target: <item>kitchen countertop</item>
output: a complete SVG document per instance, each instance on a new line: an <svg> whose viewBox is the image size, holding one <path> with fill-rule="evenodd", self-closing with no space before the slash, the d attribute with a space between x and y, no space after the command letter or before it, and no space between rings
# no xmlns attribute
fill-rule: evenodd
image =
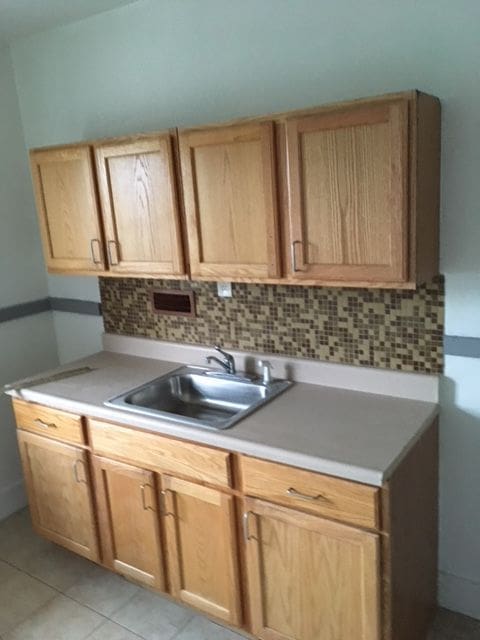
<svg viewBox="0 0 480 640"><path fill-rule="evenodd" d="M182 425L156 418L151 418L104 406L105 401L179 367L180 363L104 351L46 373L84 366L92 367L94 371L9 394L28 401L41 403L55 408L192 441L381 487L407 452L431 423L438 412L438 404L297 382L285 392L229 429L220 431Z"/></svg>

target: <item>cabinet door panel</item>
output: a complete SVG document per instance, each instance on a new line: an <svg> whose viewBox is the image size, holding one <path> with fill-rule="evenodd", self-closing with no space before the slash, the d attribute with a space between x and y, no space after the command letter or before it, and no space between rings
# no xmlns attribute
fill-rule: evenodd
<svg viewBox="0 0 480 640"><path fill-rule="evenodd" d="M288 200L290 232L290 274L292 278L347 281L405 281L408 277L407 245L408 227L408 101L398 101L391 103L361 106L339 113L329 112L305 117L288 119L286 125L288 177Z"/></svg>
<svg viewBox="0 0 480 640"><path fill-rule="evenodd" d="M17 431L26 482L32 519L35 528L40 534L65 547L96 562L99 558L87 453L81 449L22 431Z"/></svg>
<svg viewBox="0 0 480 640"><path fill-rule="evenodd" d="M170 584L173 595L188 604L204 611L208 614L237 625L240 621L239 586L238 580L233 498L218 491L164 475L162 482L164 487L166 532L168 551Z"/></svg>
<svg viewBox="0 0 480 640"><path fill-rule="evenodd" d="M151 586L164 590L165 584L159 525L158 504L154 473L94 456L94 466L104 563L120 573Z"/></svg>
<svg viewBox="0 0 480 640"><path fill-rule="evenodd" d="M103 247L96 191L92 153L89 145L32 151L30 155L32 172L43 243L47 266L51 270L70 272L81 271L100 271L104 269Z"/></svg>
<svg viewBox="0 0 480 640"><path fill-rule="evenodd" d="M230 277L238 278L245 277L265 278L280 276L277 219L277 199L275 178L274 134L273 123L267 122L197 131L180 132L179 139L191 268L192 275L196 276L225 278Z"/></svg>
<svg viewBox="0 0 480 640"><path fill-rule="evenodd" d="M143 138L103 143L95 149L110 270L123 273L155 274L169 276L185 274L180 224L180 215L177 198L171 137L168 133Z"/></svg>
<svg viewBox="0 0 480 640"><path fill-rule="evenodd" d="M254 635L266 640L350 640L378 640L380 636L379 611L379 536L305 514L252 499L246 499L246 512L247 562L251 616Z"/></svg>

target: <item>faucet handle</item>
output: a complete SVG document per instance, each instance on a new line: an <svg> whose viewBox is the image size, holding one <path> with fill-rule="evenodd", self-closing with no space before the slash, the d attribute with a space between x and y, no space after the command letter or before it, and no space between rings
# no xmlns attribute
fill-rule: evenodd
<svg viewBox="0 0 480 640"><path fill-rule="evenodd" d="M271 374L273 367L270 361L261 359L257 362L262 369L262 384L266 385L270 384L272 380L272 376Z"/></svg>

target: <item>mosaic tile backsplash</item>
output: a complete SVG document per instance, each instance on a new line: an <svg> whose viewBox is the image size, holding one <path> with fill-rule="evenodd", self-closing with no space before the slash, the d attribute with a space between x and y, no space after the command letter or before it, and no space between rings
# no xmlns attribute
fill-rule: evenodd
<svg viewBox="0 0 480 640"><path fill-rule="evenodd" d="M219 343L228 348L343 363L436 374L442 372L443 365L444 283L441 277L413 291L334 288L252 284L233 284L233 298L218 298L214 282L184 282L120 278L99 278L105 331L116 334L147 337L176 342L205 345ZM193 290L195 294L197 317L159 315L153 312L150 292L154 288Z"/></svg>

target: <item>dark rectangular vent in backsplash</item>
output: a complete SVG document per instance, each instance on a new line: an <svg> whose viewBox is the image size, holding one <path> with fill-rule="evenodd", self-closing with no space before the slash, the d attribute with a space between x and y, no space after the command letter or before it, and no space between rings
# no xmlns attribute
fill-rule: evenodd
<svg viewBox="0 0 480 640"><path fill-rule="evenodd" d="M120 278L99 278L105 329L108 333L155 338L175 342L205 345L219 343L228 348L407 371L439 373L443 370L444 280L440 277L414 291L397 290L353 289L253 284L233 284L233 298L217 298L216 283L163 281ZM197 316L192 318L157 314L152 310L151 289L158 288L195 292Z"/></svg>

